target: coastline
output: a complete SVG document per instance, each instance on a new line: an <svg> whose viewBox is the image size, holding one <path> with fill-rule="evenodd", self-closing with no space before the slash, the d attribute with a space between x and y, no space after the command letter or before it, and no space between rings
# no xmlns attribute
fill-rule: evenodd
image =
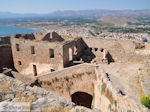
<svg viewBox="0 0 150 112"><path fill-rule="evenodd" d="M9 24L10 25L0 25L0 36L9 36L17 34L21 33L19 34L29 33L33 33L40 32L38 33L43 33L45 32L41 31L41 29L34 28L21 26Z"/></svg>

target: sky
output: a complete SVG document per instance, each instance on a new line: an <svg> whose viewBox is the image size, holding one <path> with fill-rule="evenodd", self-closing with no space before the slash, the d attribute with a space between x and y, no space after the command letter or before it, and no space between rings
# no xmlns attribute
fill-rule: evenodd
<svg viewBox="0 0 150 112"><path fill-rule="evenodd" d="M119 10L123 10L127 9L136 10L146 9L150 9L150 0L0 0L0 12L5 12L22 13L48 13L60 10L77 10L94 9L102 9Z"/></svg>

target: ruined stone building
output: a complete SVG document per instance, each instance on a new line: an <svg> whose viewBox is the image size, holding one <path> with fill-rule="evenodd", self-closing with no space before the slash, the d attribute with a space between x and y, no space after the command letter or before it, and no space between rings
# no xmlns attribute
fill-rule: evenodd
<svg viewBox="0 0 150 112"><path fill-rule="evenodd" d="M10 37L1 37L0 40L0 58L1 56L0 61L0 72L3 70L1 69L7 67L12 68L13 66L13 60L11 47L10 42Z"/></svg>
<svg viewBox="0 0 150 112"><path fill-rule="evenodd" d="M65 67L69 66L74 57L75 58L80 57L82 52L83 52L83 47L82 40L81 38L71 41L64 41L64 39L60 36L57 34L53 32L54 33L49 33L45 35L43 34L17 35L11 38L11 45L14 63L14 65L17 71L24 75L37 76L47 73L52 72L57 70L61 70Z"/></svg>
<svg viewBox="0 0 150 112"><path fill-rule="evenodd" d="M50 92L52 92L68 100L73 102L77 105L82 106L89 108L96 108L105 112L125 112L129 111L144 112L148 112L147 108L143 107L140 102L140 97L144 94L150 94L150 90L147 89L149 84L148 80L150 78L149 73L150 52L147 52L146 46L139 42L132 40L108 39L97 37L84 37L68 38L64 38L56 33L52 31L51 33L43 34L38 33L32 34L18 34L14 36L8 37L1 37L0 42L0 51L1 55L0 62L0 68L2 73L8 75L7 71L3 72L3 67L12 68L11 75L12 73L13 77L33 87L38 86ZM144 54L145 51L148 54Z"/></svg>
<svg viewBox="0 0 150 112"><path fill-rule="evenodd" d="M116 61L127 61L128 59L128 54L127 56L123 55L134 51L135 46L134 42L108 39L109 40L94 38L96 39L86 38L78 38L67 40L65 40L60 36L54 32L53 33L43 34L34 34L16 35L11 38L11 46L15 68L19 73L30 76L37 76L51 72L59 70L62 70L63 68L78 64L80 64L85 62L92 63L90 62L97 63L103 62L110 63Z"/></svg>

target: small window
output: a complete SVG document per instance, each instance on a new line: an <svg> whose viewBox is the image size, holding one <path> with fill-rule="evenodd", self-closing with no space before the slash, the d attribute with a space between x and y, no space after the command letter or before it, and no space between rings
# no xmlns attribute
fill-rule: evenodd
<svg viewBox="0 0 150 112"><path fill-rule="evenodd" d="M98 48L94 48L95 52L98 51Z"/></svg>
<svg viewBox="0 0 150 112"><path fill-rule="evenodd" d="M102 48L99 50L102 52L105 50Z"/></svg>
<svg viewBox="0 0 150 112"><path fill-rule="evenodd" d="M54 58L54 49L49 49L49 54L50 58Z"/></svg>
<svg viewBox="0 0 150 112"><path fill-rule="evenodd" d="M54 69L50 69L50 72L54 72L55 70Z"/></svg>
<svg viewBox="0 0 150 112"><path fill-rule="evenodd" d="M36 65L33 65L33 70L34 76L37 76L37 70Z"/></svg>
<svg viewBox="0 0 150 112"><path fill-rule="evenodd" d="M16 44L16 51L20 51L19 44Z"/></svg>
<svg viewBox="0 0 150 112"><path fill-rule="evenodd" d="M35 54L35 51L34 46L31 46L31 54Z"/></svg>
<svg viewBox="0 0 150 112"><path fill-rule="evenodd" d="M18 65L21 66L22 65L21 61L18 61Z"/></svg>

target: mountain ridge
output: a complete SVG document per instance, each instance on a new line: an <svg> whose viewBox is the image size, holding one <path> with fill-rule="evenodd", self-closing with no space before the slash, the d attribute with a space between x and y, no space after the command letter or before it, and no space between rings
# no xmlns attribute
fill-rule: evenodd
<svg viewBox="0 0 150 112"><path fill-rule="evenodd" d="M111 14L109 15L118 16L128 16L126 17L134 16L132 17L137 16L143 16L150 17L150 9L138 10L115 10L99 9L95 9L93 10L71 10L57 11L50 13L41 14L31 13L18 13L4 12L0 12L0 18L18 18L33 17L101 17Z"/></svg>

